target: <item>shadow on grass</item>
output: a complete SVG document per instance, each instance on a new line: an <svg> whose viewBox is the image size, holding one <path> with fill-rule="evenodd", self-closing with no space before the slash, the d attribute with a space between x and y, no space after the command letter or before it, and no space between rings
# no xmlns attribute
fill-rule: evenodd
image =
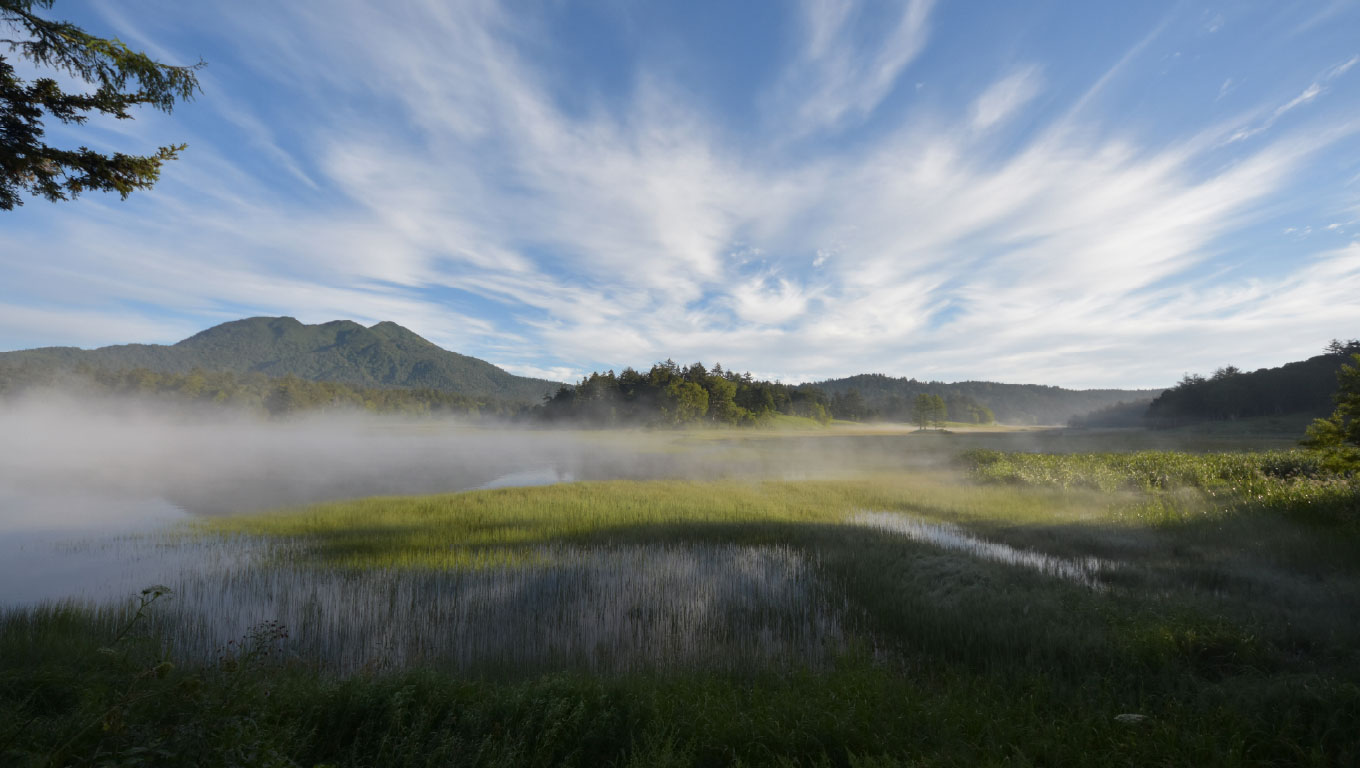
<svg viewBox="0 0 1360 768"><path fill-rule="evenodd" d="M1154 531L1118 550L1143 569L1104 592L883 532L834 522L673 522L625 525L467 547L472 552L512 556L533 548L592 548L784 546L804 553L844 604L855 639L831 667L815 671L751 669L720 674L700 669L606 675L502 669L476 677L419 667L340 679L285 665L177 670L162 680L139 678L151 663L108 659L96 651L101 626L75 610L0 619L0 754L12 765L41 765L62 748L61 765L129 760L159 748L166 763L193 764L239 749L300 764L400 764L438 760L490 765L708 764L798 762L844 765L1125 762L1152 764L1344 764L1360 755L1360 737L1348 724L1360 718L1355 623L1344 606L1285 605L1284 623L1256 615L1276 598L1266 592L1214 595L1193 574L1204 554L1192 548L1219 535L1226 550L1243 548L1271 527L1219 531L1222 522L1200 521ZM986 525L958 519L951 508L898 506L966 526L976 535L1048 552L1081 546L1102 536L1102 524ZM304 539L312 566L409 546L410 525L371 525ZM1298 554L1327 532L1304 528ZM1126 711L1148 716L1143 724L1127 725L1113 719ZM500 525L534 531L527 517ZM148 699L127 700L133 682ZM105 731L101 722L110 711L118 716Z"/></svg>
<svg viewBox="0 0 1360 768"><path fill-rule="evenodd" d="M1318 671L1347 656L1344 648L1360 645L1360 587L1346 541L1292 521L1273 520L1253 514L1231 520L1193 521L1152 530L1088 523L1049 525L960 524L984 539L1054 556L1099 556L1116 560L1119 567L1100 575L1108 589L1099 593L1040 573L841 522L671 522L607 526L564 534L544 520L529 517L472 526L472 531L516 534L512 542L422 545L419 527L374 525L308 534L294 556L317 567L476 568L490 565L526 570L553 568L587 550L644 547L795 547L811 560L847 606L846 626L893 658L915 659L912 663L964 664L973 670L1035 672L1075 680L1094 674L1141 686L1149 676L1197 676L1215 679L1253 670ZM928 520L958 520L950 511L906 503L897 505Z"/></svg>

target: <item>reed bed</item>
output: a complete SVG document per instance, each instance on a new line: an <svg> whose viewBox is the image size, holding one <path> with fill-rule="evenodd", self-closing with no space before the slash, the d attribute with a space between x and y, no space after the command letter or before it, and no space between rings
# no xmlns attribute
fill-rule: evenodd
<svg viewBox="0 0 1360 768"><path fill-rule="evenodd" d="M1360 754L1360 537L1345 515L1309 513L1312 484L1328 484L1330 510L1354 503L1353 478L1314 472L1307 456L1057 455L972 454L961 467L878 470L796 480L591 482L431 496L375 498L198 522L160 538L128 539L118 546L163 548L177 564L208 548L221 553L169 576L174 593L144 613L142 646L116 635L134 612L111 605L54 604L0 614L0 755L17 765L56 763L173 764L142 757L159 748L182 762L196 749L205 764L235 749L242 765L388 765L1046 764L1347 765ZM1176 514L1145 515L1153 504Z"/></svg>
<svg viewBox="0 0 1360 768"><path fill-rule="evenodd" d="M275 620L290 629L284 651L334 673L425 667L466 673L534 673L567 668L611 675L641 670L707 669L732 671L754 667L819 666L843 649L844 639L836 596L818 578L815 561L787 546L643 545L615 547L536 546L521 554L518 563L471 569L321 569L266 563L214 573L195 572L174 586L176 599L155 615L155 629L172 643L176 657L208 664L222 653L223 639L239 635L244 628Z"/></svg>

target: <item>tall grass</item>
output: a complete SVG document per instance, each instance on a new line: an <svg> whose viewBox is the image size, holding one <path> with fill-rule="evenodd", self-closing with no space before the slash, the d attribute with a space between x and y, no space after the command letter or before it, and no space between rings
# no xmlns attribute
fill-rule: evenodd
<svg viewBox="0 0 1360 768"><path fill-rule="evenodd" d="M788 547L640 545L627 547L536 546L522 553L518 561L474 568L411 569L407 568L335 569L280 565L248 568L217 574L196 573L179 583L177 597L158 615L155 627L174 644L176 657L197 661L211 660L223 637L270 619L292 628L288 651L326 670L339 673L424 667L482 675L521 675L567 668L615 675L641 669L704 669L736 671L756 667L822 666L845 646L837 601L806 554Z"/></svg>
<svg viewBox="0 0 1360 768"><path fill-rule="evenodd" d="M876 471L830 479L609 482L353 501L201 522L158 546L239 546L245 554L219 573L189 572L140 628L143 639L109 644L132 608L57 606L0 615L0 762L16 765L394 765L1047 764L1346 765L1360 761L1360 539L1344 514L1307 515L1298 508L1315 483L1340 510L1354 479L1316 472L1306 455L1204 456L1145 454L1114 456L974 454L962 470ZM1071 564L1093 563L1092 582L1070 578ZM1156 502L1179 511L1156 519L1138 513Z"/></svg>
<svg viewBox="0 0 1360 768"><path fill-rule="evenodd" d="M984 449L967 452L961 458L973 477L983 481L1043 487L1094 489L1107 492L1134 491L1146 497L1141 511L1159 511L1163 520L1179 511L1191 513L1229 513L1253 510L1327 523L1353 529L1360 525L1360 475L1335 471L1320 452L1295 450L1248 453L1195 454L1161 451L1067 454L1009 453Z"/></svg>

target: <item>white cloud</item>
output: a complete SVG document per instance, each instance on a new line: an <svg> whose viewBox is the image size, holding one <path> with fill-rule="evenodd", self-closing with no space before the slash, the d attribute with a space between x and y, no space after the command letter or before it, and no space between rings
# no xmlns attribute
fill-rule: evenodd
<svg viewBox="0 0 1360 768"><path fill-rule="evenodd" d="M780 325L801 315L808 307L808 298L800 287L785 279L779 279L772 276L764 276L739 283L730 293L734 311L742 320L762 326Z"/></svg>
<svg viewBox="0 0 1360 768"><path fill-rule="evenodd" d="M390 7L340 0L328 6L259 4L237 31L254 57L288 69L276 75L306 108L291 150L239 91L219 106L241 112L226 125L299 182L291 189L250 173L231 144L188 136L193 148L133 215L117 203L93 197L60 212L25 211L35 227L0 232L0 262L11 288L0 287L0 338L20 338L46 326L76 342L171 341L194 329L192 320L144 321L135 304L214 322L245 314L290 314L305 320L394 320L449 348L490 359L518 373L571 380L591 366L644 365L661 358L711 361L794 380L866 371L1086 385L1166 384L1166 371L1194 370L1211 342L1239 352L1238 365L1263 361L1334 324L1355 320L1349 305L1308 308L1302 297L1312 289L1334 298L1357 282L1354 250L1328 254L1275 286L1244 279L1197 281L1218 239L1241 228L1328 146L1354 128L1309 124L1223 159L1213 142L1194 137L1155 148L1081 110L1150 44L1162 26L1133 48L1064 116L1041 115L1038 134L999 158L988 151L987 133L1034 103L1044 80L1037 65L1015 70L987 88L961 117L913 112L881 134L823 154L781 150L816 131L846 126L877 111L926 44L930 3L911 2L881 30L865 27L858 3L808 3L802 51L779 82L770 105L797 119L769 131L766 153L740 146L680 89L645 71L620 106L567 111L515 43L534 32L497 4L420 2ZM1256 119L1283 114L1323 94L1322 80L1287 104L1262 106ZM349 95L382 98L383 110L353 111Z"/></svg>
<svg viewBox="0 0 1360 768"><path fill-rule="evenodd" d="M1329 70L1325 76L1325 79L1330 80L1334 79L1343 75L1358 63L1360 63L1360 53L1335 66Z"/></svg>
<svg viewBox="0 0 1360 768"><path fill-rule="evenodd" d="M168 321L151 319L134 310L122 309L95 311L74 309L68 306L37 306L0 302L0 343L6 349L29 348L44 346L68 346L91 347L127 343L133 340L178 340L202 329L190 321Z"/></svg>
<svg viewBox="0 0 1360 768"><path fill-rule="evenodd" d="M1041 77L1037 67L1030 66L1015 72L991 85L974 102L971 114L971 124L975 130L985 130L1006 119L1026 104L1038 94L1041 88Z"/></svg>
<svg viewBox="0 0 1360 768"><path fill-rule="evenodd" d="M796 114L806 130L833 128L848 120L862 118L873 112L895 86L900 75L924 49L928 39L928 21L935 0L908 0L897 4L897 18L866 30L860 1L856 0L804 0L802 7L806 40L802 57L792 69L786 83L786 98L794 102Z"/></svg>
<svg viewBox="0 0 1360 768"><path fill-rule="evenodd" d="M1311 102L1324 91L1318 83L1312 83L1305 90L1296 97L1277 108L1274 113L1274 117L1278 117L1291 110L1297 107Z"/></svg>

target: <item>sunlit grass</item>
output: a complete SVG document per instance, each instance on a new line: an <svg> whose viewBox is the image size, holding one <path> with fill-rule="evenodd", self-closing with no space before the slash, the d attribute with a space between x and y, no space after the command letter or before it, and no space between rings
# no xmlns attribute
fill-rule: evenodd
<svg viewBox="0 0 1360 768"><path fill-rule="evenodd" d="M1167 451L1068 454L1006 453L985 449L969 452L963 457L972 477L982 481L1043 488L1084 489L1113 493L1136 493L1138 502L1119 513L1151 523L1168 523L1204 515L1232 515L1254 510L1355 529L1360 526L1360 477L1331 469L1321 453L1297 450L1238 453L1193 454Z"/></svg>
<svg viewBox="0 0 1360 768"><path fill-rule="evenodd" d="M642 482L591 482L418 497L384 497L327 504L267 514L214 519L200 524L200 530L213 534L241 534L289 541L288 558L306 558L325 565L358 568L391 567L460 568L526 562L533 547L556 542L579 544L698 541L757 544L781 541L780 526L835 526L862 509L906 512L948 520L983 518L1013 524L1111 520L1107 500L1097 493L1077 494L1040 489L1017 495L1012 489L962 486L954 476L937 473L878 473L851 479L794 481Z"/></svg>
<svg viewBox="0 0 1360 768"><path fill-rule="evenodd" d="M1250 620L1257 638L1284 637L1300 630L1356 634L1354 609L1328 609L1360 585L1356 539L1260 505L1250 497L1215 498L1192 483L1200 474L1241 469L1239 460L1209 457L1176 475L1164 465L1194 459L1132 456L1119 483L1105 481L1114 459L1072 456L1070 464L1093 469L1090 477L1071 467L1019 483L975 483L951 471L877 472L825 480L678 482L667 481L580 483L435 496L376 498L209 521L199 531L210 536L243 536L271 543L274 560L289 567L354 572L553 572L589 568L633 547L661 547L693 552L725 547L790 547L815 561L830 593L849 600L851 622L872 637L906 636L909 645L949 649L954 632L1004 635L1053 634L1041 621L1075 626L1060 606L1093 600L1080 633L1082 647L1136 616L1162 615L1167 610ZM1102 560L1101 584L1114 591L1099 598L1073 596L1063 585L979 555L992 550L1013 552L1012 563ZM973 555L891 535L897 525L859 526L865 515L951 525L980 543ZM1055 457L1006 455L1006 461L1053 470ZM980 629L991 613L1009 617L1003 627ZM935 626L926 617L941 615L942 605L953 618ZM1160 478L1150 484L1129 486L1128 476ZM1250 466L1286 467L1268 458L1250 460ZM1005 641L988 651L1009 654ZM1017 620L1015 605L1028 611Z"/></svg>

